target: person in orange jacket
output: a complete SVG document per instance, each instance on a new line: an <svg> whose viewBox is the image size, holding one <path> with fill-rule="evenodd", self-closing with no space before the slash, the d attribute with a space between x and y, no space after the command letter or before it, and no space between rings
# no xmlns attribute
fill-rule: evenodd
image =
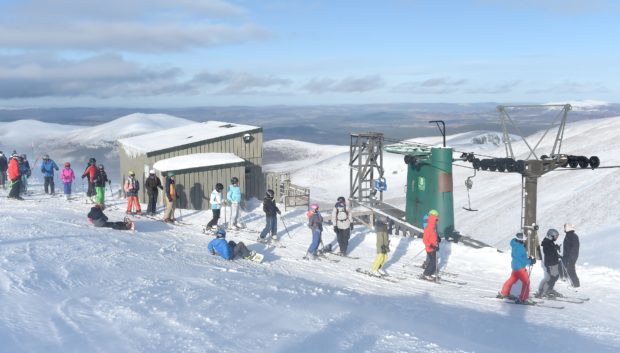
<svg viewBox="0 0 620 353"><path fill-rule="evenodd" d="M9 198L20 200L24 199L19 195L21 186L21 177L19 165L19 157L17 154L13 153L10 160L8 164L8 168L7 172L10 183L10 191L8 197Z"/></svg>
<svg viewBox="0 0 620 353"><path fill-rule="evenodd" d="M424 279L435 281L437 279L436 275L437 259L437 252L439 248L439 238L437 234L437 224L439 220L439 213L435 210L431 210L429 213L428 222L423 235L423 241L427 255L426 263L427 265L422 275Z"/></svg>

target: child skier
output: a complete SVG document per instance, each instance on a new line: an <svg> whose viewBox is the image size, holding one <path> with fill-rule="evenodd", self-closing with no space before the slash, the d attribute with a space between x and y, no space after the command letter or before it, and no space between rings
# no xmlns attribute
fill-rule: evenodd
<svg viewBox="0 0 620 353"><path fill-rule="evenodd" d="M214 231L218 229L218 223L220 216L221 209L222 203L222 194L223 186L221 183L217 183L214 189L211 194L210 199L211 208L212 212L212 218L206 226L206 229L211 229Z"/></svg>
<svg viewBox="0 0 620 353"><path fill-rule="evenodd" d="M535 258L528 257L524 241L524 233L517 233L510 243L512 249L511 254L512 259L511 264L512 271L510 277L504 284L501 291L497 296L499 298L513 298L510 293L512 287L519 279L522 283L521 292L515 302L521 304L529 304L528 300L530 283L529 275L525 267L535 264L536 260Z"/></svg>
<svg viewBox="0 0 620 353"><path fill-rule="evenodd" d="M307 251L306 257L309 255L316 259L317 256L318 245L322 243L321 236L323 228L322 224L323 222L323 218L319 210L319 205L315 203L310 205L310 209L308 213L309 222L308 225L312 232L312 241Z"/></svg>
<svg viewBox="0 0 620 353"><path fill-rule="evenodd" d="M96 227L106 227L118 230L134 230L135 228L134 223L127 218L127 216L123 222L108 222L108 218L103 212L104 206L101 204L95 204L91 209L87 216L90 222Z"/></svg>
<svg viewBox="0 0 620 353"><path fill-rule="evenodd" d="M437 252L439 248L439 238L437 232L437 224L439 221L439 213L435 210L431 210L428 215L428 222L424 230L423 241L427 255L425 263L425 268L423 274L423 279L435 281L437 279L436 275L437 267Z"/></svg>
<svg viewBox="0 0 620 353"><path fill-rule="evenodd" d="M135 208L136 214L141 215L141 208L140 203L138 198L139 186L139 181L135 177L135 172L130 170L128 173L128 177L124 185L124 189L126 193L128 202L126 214L132 214Z"/></svg>
<svg viewBox="0 0 620 353"><path fill-rule="evenodd" d="M64 185L64 191L65 197L68 201L72 192L72 184L75 179L75 175L73 169L72 171L70 162L65 162L64 164L64 168L61 172L60 175Z"/></svg>
<svg viewBox="0 0 620 353"><path fill-rule="evenodd" d="M96 192L96 204L103 205L105 204L105 187L107 182L109 182L103 164L100 163L94 176L94 184Z"/></svg>
<svg viewBox="0 0 620 353"><path fill-rule="evenodd" d="M558 253L560 246L555 243L559 236L559 232L555 229L549 229L545 238L541 244L543 252L543 263L545 270L545 275L543 279L540 283L538 292L534 296L538 298L547 296L552 297L561 297L562 295L553 289L555 284L559 277L559 257Z"/></svg>
<svg viewBox="0 0 620 353"><path fill-rule="evenodd" d="M389 238L387 232L387 223L382 217L378 217L375 223L375 231L377 236L376 245L376 249L377 255L371 267L371 274L378 276L384 276L388 274L382 269L387 259L387 254L389 251Z"/></svg>
<svg viewBox="0 0 620 353"><path fill-rule="evenodd" d="M221 227L216 233L216 238L210 241L208 245L208 249L212 255L219 255L223 258L227 260L233 260L236 258L252 259L257 253L249 250L243 242L236 243L232 240L228 242L225 239L226 235L226 231Z"/></svg>
<svg viewBox="0 0 620 353"><path fill-rule="evenodd" d="M241 198L241 191L239 185L239 180L236 176L231 179L231 185L229 185L227 195L227 200L231 205L231 213L230 228L238 229L242 228L239 222L239 209Z"/></svg>
<svg viewBox="0 0 620 353"><path fill-rule="evenodd" d="M259 241L265 241L268 233L271 233L271 237L274 239L277 239L277 214L282 214L281 213L275 202L274 198L275 192L269 188L263 201L263 211L265 212L266 220L266 224L264 228L261 232L259 237Z"/></svg>
<svg viewBox="0 0 620 353"><path fill-rule="evenodd" d="M347 210L345 197L340 196L342 197L338 197L337 202L334 206L332 213L332 222L334 225L334 231L336 235L339 246L339 254L343 256L347 256L348 241L349 243L351 228L351 223L349 215L349 211Z"/></svg>

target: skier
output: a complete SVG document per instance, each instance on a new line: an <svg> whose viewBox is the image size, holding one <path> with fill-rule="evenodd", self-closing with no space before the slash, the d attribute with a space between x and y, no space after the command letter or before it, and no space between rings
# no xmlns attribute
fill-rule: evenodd
<svg viewBox="0 0 620 353"><path fill-rule="evenodd" d="M220 217L222 202L222 191L224 187L221 183L216 183L215 187L212 192L210 196L210 201L212 214L212 218L205 227L214 231L218 229L218 222Z"/></svg>
<svg viewBox="0 0 620 353"><path fill-rule="evenodd" d="M158 188L163 190L163 187L160 178L157 177L154 170L149 170L149 176L145 182L145 186L149 199L148 203L147 214L154 215L156 214L158 194Z"/></svg>
<svg viewBox="0 0 620 353"><path fill-rule="evenodd" d="M72 171L70 162L66 162L65 161L64 166L65 167L60 174L62 180L64 184L64 193L67 200L69 200L72 192L72 184L75 179L75 175L73 169Z"/></svg>
<svg viewBox="0 0 620 353"><path fill-rule="evenodd" d="M341 196L342 197L338 197L337 202L334 206L331 217L332 221L334 225L333 229L336 234L337 239L339 246L339 255L346 256L347 254L348 243L350 238L351 226L351 222L349 212L346 206L346 202L345 198Z"/></svg>
<svg viewBox="0 0 620 353"><path fill-rule="evenodd" d="M257 253L249 250L243 242L236 243L232 240L227 242L225 238L226 237L226 233L225 229L221 228L216 231L216 238L210 241L208 245L208 249L212 255L219 255L223 258L227 260L233 260L237 258L251 259Z"/></svg>
<svg viewBox="0 0 620 353"><path fill-rule="evenodd" d="M511 264L512 271L510 277L504 284L501 291L497 296L499 299L508 298L512 299L515 298L509 294L513 286L519 279L522 283L521 292L515 302L521 304L528 304L530 281L528 272L525 267L536 263L536 258L528 257L524 241L524 233L517 233L510 243L511 249L511 255L512 259Z"/></svg>
<svg viewBox="0 0 620 353"><path fill-rule="evenodd" d="M307 251L306 258L309 255L315 258L318 256L317 252L319 244L323 243L321 237L323 229L322 222L323 224L323 219L321 213L320 213L318 204L314 203L310 205L310 209L307 215L309 219L308 226L312 232L312 241Z"/></svg>
<svg viewBox="0 0 620 353"><path fill-rule="evenodd" d="M4 155L2 151L0 151L0 183L2 184L2 188L6 190L6 184L8 164L8 160L6 156Z"/></svg>
<svg viewBox="0 0 620 353"><path fill-rule="evenodd" d="M26 154L22 154L20 160L20 164L21 186L21 193L26 195L28 183L28 179L31 175L31 170Z"/></svg>
<svg viewBox="0 0 620 353"><path fill-rule="evenodd" d="M90 157L88 165L87 167L82 175L82 179L87 178L88 185L87 194L86 194L88 198L92 200L92 196L96 196L96 191L94 183L95 175L97 171L96 161L95 158Z"/></svg>
<svg viewBox="0 0 620 353"><path fill-rule="evenodd" d="M377 255L372 265L371 269L371 273L376 276L386 276L387 274L383 269L384 264L387 260L388 252L390 251L389 246L389 239L388 232L387 221L384 217L378 216L375 222L375 231L377 236L376 243L376 249Z"/></svg>
<svg viewBox="0 0 620 353"><path fill-rule="evenodd" d="M428 226L428 221L429 217L431 214L436 216L440 216L437 210L433 209L431 209L428 213L424 215L423 220L423 224L422 229L426 230ZM421 267L425 270L428 265L429 257L427 256ZM440 233L437 231L438 225L438 220L435 224L435 233L438 234ZM441 237L437 236L437 242L440 243L441 241Z"/></svg>
<svg viewBox="0 0 620 353"><path fill-rule="evenodd" d="M435 210L431 210L428 215L428 224L424 230L423 241L427 255L425 262L426 266L422 275L424 279L435 281L437 278L436 274L437 266L437 252L439 249L439 238L437 234L437 224L439 220L439 213Z"/></svg>
<svg viewBox="0 0 620 353"><path fill-rule="evenodd" d="M261 232L259 237L259 241L266 241L267 234L271 232L272 239L277 239L277 215L280 215L281 213L275 202L274 197L275 194L273 190L269 189L266 191L266 195L263 201L263 211L265 212L266 220L266 224L264 228Z"/></svg>
<svg viewBox="0 0 620 353"><path fill-rule="evenodd" d="M54 170L58 171L60 169L55 162L51 159L50 159L48 154L44 154L41 169L44 176L44 190L46 194L55 195L54 184Z"/></svg>
<svg viewBox="0 0 620 353"><path fill-rule="evenodd" d="M562 295L553 289L555 284L559 277L559 257L558 253L560 246L555 243L559 236L559 232L555 229L549 229L544 240L541 243L543 254L543 263L545 270L545 275L543 279L540 283L538 292L534 296L538 298L549 296L547 297L561 297Z"/></svg>
<svg viewBox="0 0 620 353"><path fill-rule="evenodd" d="M139 181L135 177L135 172L131 170L128 173L128 177L124 185L124 189L126 193L128 202L126 214L132 214L135 208L136 214L141 215L141 208L140 203L138 198L139 186Z"/></svg>
<svg viewBox="0 0 620 353"><path fill-rule="evenodd" d="M575 225L568 223L564 225L565 237L563 243L563 255L562 260L565 266L572 285L574 287L580 287L580 282L578 277L576 273L575 265L579 255L579 249L580 245L579 238L575 232Z"/></svg>
<svg viewBox="0 0 620 353"><path fill-rule="evenodd" d="M114 229L119 230L131 230L135 229L134 224L127 216L123 222L108 222L108 218L103 212L104 207L103 204L95 204L90 210L87 216L90 222L96 227L105 227Z"/></svg>
<svg viewBox="0 0 620 353"><path fill-rule="evenodd" d="M17 154L13 153L9 162L8 163L8 168L7 172L10 183L10 191L8 197L9 198L20 200L24 200L20 195L20 190L21 178L19 166L19 158Z"/></svg>
<svg viewBox="0 0 620 353"><path fill-rule="evenodd" d="M227 200L231 205L231 213L230 228L238 229L242 228L239 222L239 216L240 210L239 210L241 198L241 191L239 185L239 180L236 176L231 179L231 185L229 185L227 195Z"/></svg>
<svg viewBox="0 0 620 353"><path fill-rule="evenodd" d="M176 192L175 183L175 172L168 172L166 176L165 183L165 199L166 207L163 218L164 222L175 222L175 215L174 217L175 210L176 200L178 196Z"/></svg>
<svg viewBox="0 0 620 353"><path fill-rule="evenodd" d="M96 204L105 205L105 188L106 184L109 180L105 171L103 164L99 164L96 172L93 179L96 193Z"/></svg>

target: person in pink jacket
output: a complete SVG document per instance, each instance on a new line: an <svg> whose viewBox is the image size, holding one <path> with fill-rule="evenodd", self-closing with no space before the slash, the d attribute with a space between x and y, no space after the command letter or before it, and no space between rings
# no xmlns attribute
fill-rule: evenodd
<svg viewBox="0 0 620 353"><path fill-rule="evenodd" d="M73 169L72 171L70 162L65 162L64 167L65 167L60 174L61 180L63 181L64 185L64 193L67 200L69 200L70 199L72 184L75 179L75 175Z"/></svg>

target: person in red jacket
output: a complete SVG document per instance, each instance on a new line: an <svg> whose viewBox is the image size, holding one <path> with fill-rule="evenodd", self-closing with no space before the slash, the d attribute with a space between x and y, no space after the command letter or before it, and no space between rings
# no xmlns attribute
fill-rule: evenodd
<svg viewBox="0 0 620 353"><path fill-rule="evenodd" d="M87 196L87 197L91 198L91 197L96 195L95 187L94 182L94 178L97 171L96 162L95 158L90 158L89 163L82 176L82 179L87 178L88 185Z"/></svg>
<svg viewBox="0 0 620 353"><path fill-rule="evenodd" d="M439 238L437 234L437 224L439 220L439 213L435 210L431 210L429 213L428 222L423 235L423 241L427 255L426 263L427 265L422 275L424 279L435 281L437 279L436 275L437 257L437 252L439 248Z"/></svg>
<svg viewBox="0 0 620 353"><path fill-rule="evenodd" d="M8 197L9 198L20 200L24 199L19 195L21 186L21 177L19 165L19 159L18 155L14 153L11 158L8 164L8 168L7 172L10 183L11 188Z"/></svg>

